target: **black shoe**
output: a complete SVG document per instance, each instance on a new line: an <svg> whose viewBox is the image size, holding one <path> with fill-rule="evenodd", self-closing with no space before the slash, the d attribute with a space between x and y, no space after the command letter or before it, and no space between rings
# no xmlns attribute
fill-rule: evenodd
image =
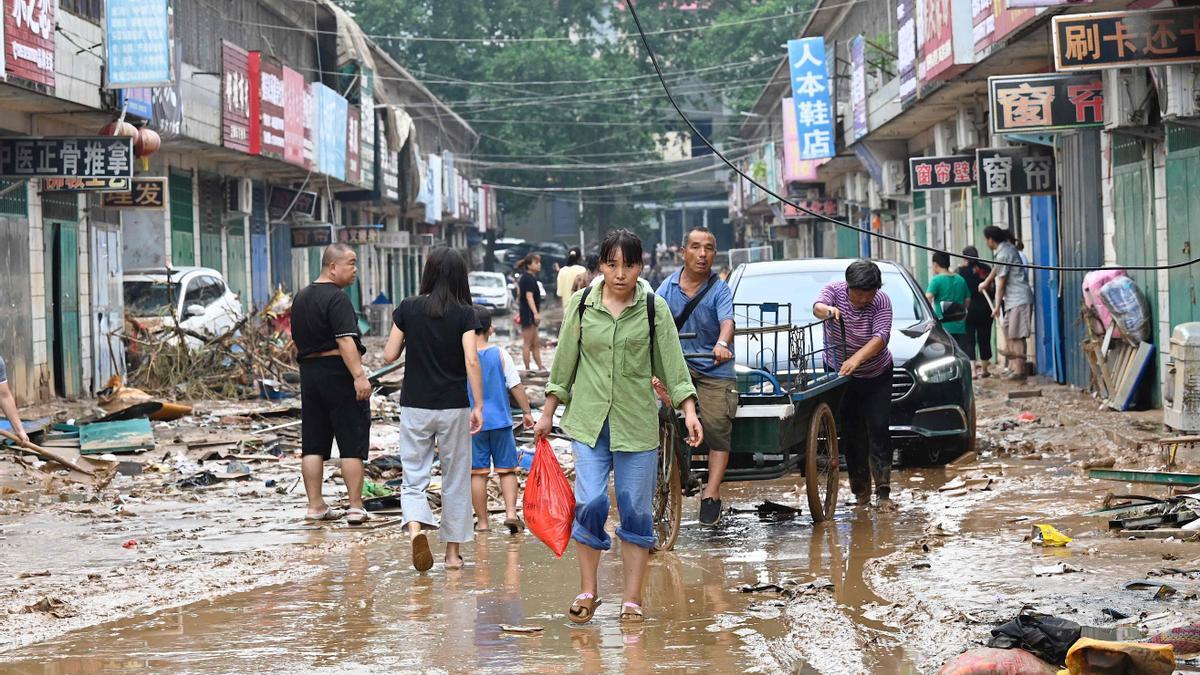
<svg viewBox="0 0 1200 675"><path fill-rule="evenodd" d="M721 502L719 499L705 498L701 500L699 520L702 525L709 526L714 526L719 522L722 514Z"/></svg>

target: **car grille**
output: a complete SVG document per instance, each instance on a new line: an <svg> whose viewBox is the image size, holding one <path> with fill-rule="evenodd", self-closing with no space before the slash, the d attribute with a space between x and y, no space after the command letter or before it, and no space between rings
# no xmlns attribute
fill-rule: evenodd
<svg viewBox="0 0 1200 675"><path fill-rule="evenodd" d="M894 370L891 400L895 401L903 398L909 394L915 386L915 382L912 376L906 369L897 367Z"/></svg>

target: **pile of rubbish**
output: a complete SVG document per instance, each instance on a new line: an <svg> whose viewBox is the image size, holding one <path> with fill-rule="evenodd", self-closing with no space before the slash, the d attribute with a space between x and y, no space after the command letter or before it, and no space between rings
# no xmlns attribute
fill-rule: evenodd
<svg viewBox="0 0 1200 675"><path fill-rule="evenodd" d="M130 317L126 319L127 331L123 337L130 366L129 383L153 395L186 400L231 399L260 396L281 397L298 381L298 372L291 344L290 327L291 297L280 289L266 306L241 320L220 335L207 335L187 329L177 323L165 322L153 328Z"/></svg>

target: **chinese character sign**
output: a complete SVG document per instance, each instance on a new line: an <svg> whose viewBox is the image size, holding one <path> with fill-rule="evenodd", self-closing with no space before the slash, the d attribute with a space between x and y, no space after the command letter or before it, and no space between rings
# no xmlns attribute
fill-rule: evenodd
<svg viewBox="0 0 1200 675"><path fill-rule="evenodd" d="M348 101L332 89L320 83L314 83L312 87L316 114L315 134L316 138L318 170L322 173L341 180L346 180L347 153Z"/></svg>
<svg viewBox="0 0 1200 675"><path fill-rule="evenodd" d="M852 122L847 143L853 143L866 135L868 131L867 106L865 45L866 41L864 36L860 35L852 40L850 44L851 75L850 86L850 96L852 111Z"/></svg>
<svg viewBox="0 0 1200 675"><path fill-rule="evenodd" d="M897 65L899 76L899 90L902 106L907 108L917 96L917 31L916 12L914 0L899 0L897 7L897 19L898 23L897 38Z"/></svg>
<svg viewBox="0 0 1200 675"><path fill-rule="evenodd" d="M165 86L173 81L168 0L108 0L105 5L106 86L110 88Z"/></svg>
<svg viewBox="0 0 1200 675"><path fill-rule="evenodd" d="M918 34L918 42L920 46L920 58L918 68L918 78L923 82L935 79L949 69L954 63L953 26L953 0L918 0L920 8Z"/></svg>
<svg viewBox="0 0 1200 675"><path fill-rule="evenodd" d="M331 225L325 225L298 227L293 225L290 230L292 248L324 247L333 243L334 239Z"/></svg>
<svg viewBox="0 0 1200 675"><path fill-rule="evenodd" d="M131 180L127 178L42 178L41 183L41 191L46 192L128 192L131 188Z"/></svg>
<svg viewBox="0 0 1200 675"><path fill-rule="evenodd" d="M999 76L989 78L989 99L993 131L997 133L1048 131L1103 125L1103 85L1101 77L1094 73L1060 73L1031 75Z"/></svg>
<svg viewBox="0 0 1200 675"><path fill-rule="evenodd" d="M1053 194L1057 188L1054 157L1049 152L1024 147L977 149L976 154L979 171L977 187L980 197L1002 197L1032 194Z"/></svg>
<svg viewBox="0 0 1200 675"><path fill-rule="evenodd" d="M276 159L284 159L286 140L286 102L283 67L279 63L267 58L261 58L259 78L260 82L261 140L260 155Z"/></svg>
<svg viewBox="0 0 1200 675"><path fill-rule="evenodd" d="M167 185L167 177L153 178L139 177L132 180L131 189L123 192L107 192L102 195L102 207L130 210L136 209L143 210L162 210L166 208Z"/></svg>
<svg viewBox="0 0 1200 675"><path fill-rule="evenodd" d="M800 148L800 159L805 160L829 158L835 155L834 124L834 112L831 104L829 80L825 57L825 47L823 38L807 38L788 41L790 70Z"/></svg>
<svg viewBox="0 0 1200 675"><path fill-rule="evenodd" d="M306 84L302 74L287 67L282 67L283 91L283 152L285 161L294 165L304 167L306 163L305 144L307 110L306 109Z"/></svg>
<svg viewBox="0 0 1200 675"><path fill-rule="evenodd" d="M222 134L224 146L243 152L250 152L250 124L251 108L249 66L249 57L247 51L229 42L222 42L222 63L223 67L222 86Z"/></svg>
<svg viewBox="0 0 1200 675"><path fill-rule="evenodd" d="M1066 14L1054 17L1052 27L1052 46L1057 71L1067 71L1200 61L1200 7L1184 7L1157 10L1079 14Z"/></svg>
<svg viewBox="0 0 1200 675"><path fill-rule="evenodd" d="M58 9L58 0L8 0L0 3L4 16L4 31L5 68L8 76L17 78L52 89L55 85L56 30Z"/></svg>
<svg viewBox="0 0 1200 675"><path fill-rule="evenodd" d="M17 178L52 177L81 178L131 178L133 171L133 140L128 137L101 136L103 137L57 138L0 137L0 177Z"/></svg>
<svg viewBox="0 0 1200 675"><path fill-rule="evenodd" d="M913 191L974 187L976 179L976 164L975 157L970 155L954 155L956 156L910 158L910 184Z"/></svg>
<svg viewBox="0 0 1200 675"><path fill-rule="evenodd" d="M427 183L425 190L427 198L425 205L425 223L436 223L441 221L443 193L443 166L442 157L437 154L430 154L428 161L425 179Z"/></svg>

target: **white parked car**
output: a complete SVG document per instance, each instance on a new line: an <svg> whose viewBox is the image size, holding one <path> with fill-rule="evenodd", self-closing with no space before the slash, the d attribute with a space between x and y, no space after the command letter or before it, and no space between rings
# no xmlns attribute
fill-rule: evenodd
<svg viewBox="0 0 1200 675"><path fill-rule="evenodd" d="M475 271L469 273L469 284L472 297L474 303L487 307L494 313L499 314L507 313L512 308L512 297L509 291L506 278L504 274L496 272Z"/></svg>
<svg viewBox="0 0 1200 675"><path fill-rule="evenodd" d="M216 270L200 267L168 268L126 270L123 279L123 291L126 313L151 332L161 328L170 328L175 321L182 328L196 333L217 336L226 332L243 319L244 313L238 296L230 290L222 274ZM201 343L194 338L187 338L189 346L196 346Z"/></svg>

